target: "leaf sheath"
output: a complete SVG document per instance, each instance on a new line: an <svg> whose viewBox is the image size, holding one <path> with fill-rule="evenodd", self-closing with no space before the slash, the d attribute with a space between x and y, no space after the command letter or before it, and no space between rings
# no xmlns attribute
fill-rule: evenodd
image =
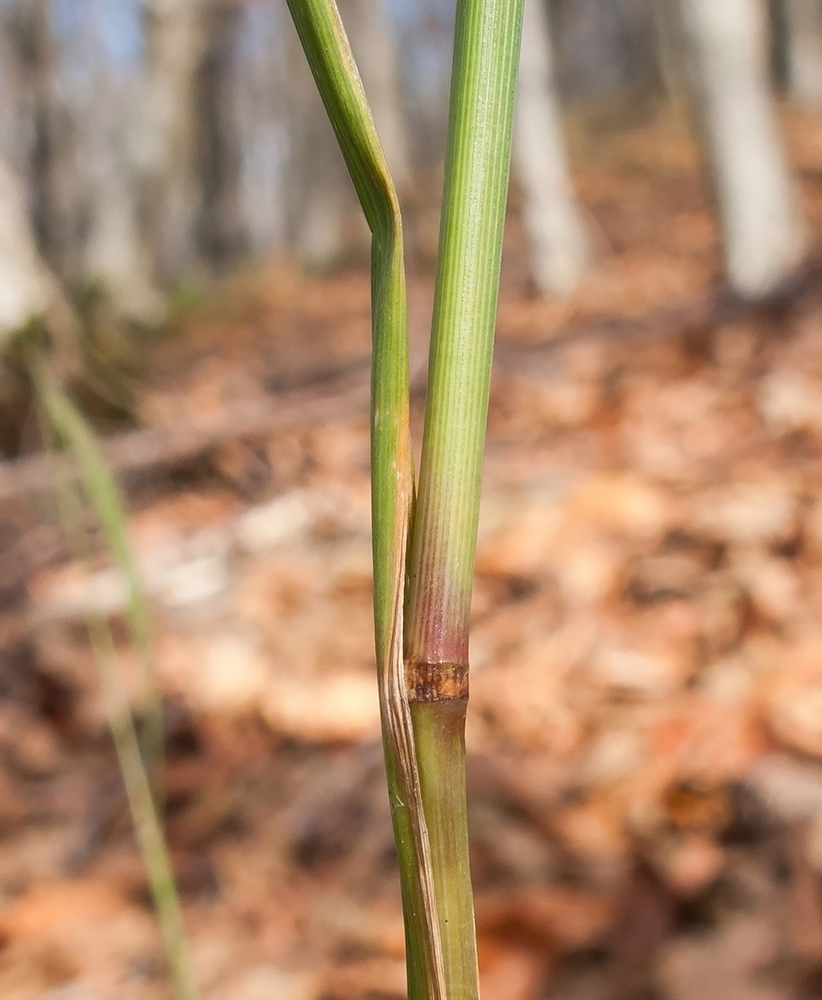
<svg viewBox="0 0 822 1000"><path fill-rule="evenodd" d="M406 932L410 1000L445 1000L442 952L437 918L429 840L421 797L412 726L403 670L403 613L408 536L413 498L413 477L409 425L407 314L402 225L398 200L340 17L333 0L287 0L291 14L372 234L372 394L371 403L372 503L375 633L380 704L390 804L400 865Z"/></svg>

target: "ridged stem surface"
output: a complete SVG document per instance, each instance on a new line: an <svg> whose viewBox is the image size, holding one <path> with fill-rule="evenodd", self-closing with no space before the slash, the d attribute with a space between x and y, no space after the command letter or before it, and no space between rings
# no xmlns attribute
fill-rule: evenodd
<svg viewBox="0 0 822 1000"><path fill-rule="evenodd" d="M423 806L428 826L434 884L442 943L446 996L451 1000L479 1000L475 923L470 873L465 771L465 742L464 738L467 700L462 698L433 703L411 703Z"/></svg>
<svg viewBox="0 0 822 1000"><path fill-rule="evenodd" d="M399 859L406 933L409 1000L445 1000L442 955L436 911L430 851L414 750L414 738L403 672L403 614L408 532L413 493L413 477L409 427L407 315L401 220L397 196L345 32L334 0L288 0L289 9L373 236L371 263L372 285L372 396L371 400L372 514L376 654L383 738L392 820Z"/></svg>
<svg viewBox="0 0 822 1000"><path fill-rule="evenodd" d="M508 185L512 123L521 30L522 0L458 0L445 176L422 454L412 545L406 660L424 663L468 663L468 626L478 518L482 459L485 434L503 231Z"/></svg>
<svg viewBox="0 0 822 1000"><path fill-rule="evenodd" d="M447 156L420 477L411 537L405 642L405 675L414 733L421 796L428 834L447 999L478 1000L479 990L466 809L464 732L468 692L468 634L493 342L510 163L512 125L521 34L523 0L457 0Z"/></svg>

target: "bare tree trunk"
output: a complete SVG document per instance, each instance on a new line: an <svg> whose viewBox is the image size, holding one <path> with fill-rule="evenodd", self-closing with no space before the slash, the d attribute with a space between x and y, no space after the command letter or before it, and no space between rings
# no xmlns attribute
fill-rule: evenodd
<svg viewBox="0 0 822 1000"><path fill-rule="evenodd" d="M295 37L289 29L288 117L289 151L286 187L289 197L286 225L288 239L300 260L309 270L322 271L340 262L347 252L367 252L368 234L335 139L307 70L303 54ZM409 184L411 174L407 124L403 101L399 54L392 25L382 0L340 0L340 9L392 174L400 191Z"/></svg>
<svg viewBox="0 0 822 1000"><path fill-rule="evenodd" d="M293 138L288 122L289 60L285 57L286 27L293 27L286 5L265 3L249 9L243 35L246 44L237 66L237 97L239 140L241 155L242 182L240 186L243 249L255 257L286 249L287 237L288 201L295 192L285 184L289 152ZM278 58L272 59L270 53L278 49ZM253 45L247 43L253 35Z"/></svg>
<svg viewBox="0 0 822 1000"><path fill-rule="evenodd" d="M152 264L149 248L140 232L137 215L134 177L127 157L118 154L116 140L99 120L93 138L89 140L95 153L89 165L89 178L94 190L89 209L88 229L83 250L83 270L88 279L101 282L117 312L128 319L151 325L162 321L165 313L163 301L152 280Z"/></svg>
<svg viewBox="0 0 822 1000"><path fill-rule="evenodd" d="M686 34L693 56L694 82L705 130L722 227L728 276L735 291L747 297L765 297L776 291L798 266L805 247L805 233L770 91L764 13L757 0L681 0Z"/></svg>
<svg viewBox="0 0 822 1000"><path fill-rule="evenodd" d="M411 169L409 154L407 122L404 107L400 56L393 27L384 0L345 0L340 5L342 13L388 163L396 184L400 190L410 181Z"/></svg>
<svg viewBox="0 0 822 1000"><path fill-rule="evenodd" d="M551 5L557 67L563 90L574 95L601 93L628 86L636 82L636 53L633 49L622 0L562 0Z"/></svg>
<svg viewBox="0 0 822 1000"><path fill-rule="evenodd" d="M31 216L38 249L52 268L61 273L71 272L69 220L64 187L68 179L65 158L68 142L68 123L58 102L55 77L56 57L49 0L24 0L14 12L13 21L24 91L29 99L30 141L27 168Z"/></svg>
<svg viewBox="0 0 822 1000"><path fill-rule="evenodd" d="M221 269L235 261L243 245L240 184L242 155L236 96L238 45L242 19L242 6L230 0L211 0L206 10L203 30L204 42L196 81L198 170L200 186L200 200L197 236L199 246L206 261L212 268Z"/></svg>
<svg viewBox="0 0 822 1000"><path fill-rule="evenodd" d="M578 283L592 259L590 244L578 207L568 166L559 105L554 78L553 63L546 11L542 0L525 0L523 36L514 136L514 159L516 174L523 195L523 220L529 243L529 254L532 277L539 290L544 293L569 294Z"/></svg>
<svg viewBox="0 0 822 1000"><path fill-rule="evenodd" d="M28 10L26 27L28 36L24 44L25 60L32 97L33 136L30 159L30 174L32 190L32 219L38 246L48 260L56 256L55 238L57 234L56 215L55 137L56 113L53 90L54 82L54 54L47 0L32 0Z"/></svg>
<svg viewBox="0 0 822 1000"><path fill-rule="evenodd" d="M684 49L684 28L682 22L682 12L679 0L657 0L653 7L653 13L659 73L663 87L669 97L681 99L688 91L688 74L687 59Z"/></svg>
<svg viewBox="0 0 822 1000"><path fill-rule="evenodd" d="M151 246L158 276L165 281L203 265L219 269L234 260L242 245L240 201L241 150L236 105L234 101L235 63L242 7L231 0L145 0L147 68L142 124L138 145L141 179L140 214Z"/></svg>
<svg viewBox="0 0 822 1000"><path fill-rule="evenodd" d="M782 0L785 35L785 61L789 94L796 102L810 106L819 106L822 102L822 0Z"/></svg>
<svg viewBox="0 0 822 1000"><path fill-rule="evenodd" d="M27 208L23 185L0 159L0 352L11 334L35 318L44 318L59 331L65 329L69 319L69 312L54 278L38 252Z"/></svg>
<svg viewBox="0 0 822 1000"><path fill-rule="evenodd" d="M140 213L158 276L165 280L177 275L195 258L195 236L199 205L196 165L196 79L205 44L204 35L203 0L145 0L144 12L147 61L143 108L136 150L139 157L140 185Z"/></svg>
<svg viewBox="0 0 822 1000"><path fill-rule="evenodd" d="M294 36L289 32L289 130L290 148L287 190L290 195L287 225L289 240L303 265L310 270L323 271L338 263L348 251L367 250L367 232L335 139L305 65L304 57ZM340 0L341 11L394 180L400 190L410 182L411 173L406 117L403 104L399 54L392 26L382 0Z"/></svg>
<svg viewBox="0 0 822 1000"><path fill-rule="evenodd" d="M658 16L659 7L665 0L617 0L627 35L626 44L632 68L628 81L631 86L639 91L655 92L658 88L667 86L666 69L658 44L659 33Z"/></svg>
<svg viewBox="0 0 822 1000"><path fill-rule="evenodd" d="M289 242L301 263L310 270L324 270L339 261L345 248L347 219L352 202L350 184L340 152L307 67L293 28L289 25L288 130L290 146L285 190L289 192L287 224Z"/></svg>
<svg viewBox="0 0 822 1000"><path fill-rule="evenodd" d="M29 393L17 367L5 362L14 342L14 334L33 321L45 321L53 338L61 368L68 368L65 362L69 356L70 313L61 296L56 283L37 250L23 184L0 159L0 458L17 453L20 442L21 422L28 406Z"/></svg>
<svg viewBox="0 0 822 1000"><path fill-rule="evenodd" d="M65 354L69 335L73 332L73 317L53 270L66 265L68 229L65 184L71 172L65 163L67 121L56 94L56 53L49 0L21 0L9 8L8 39L19 88L18 116L21 120L19 173L11 168L5 157L0 157L0 357L12 334L33 320L45 321L59 353Z"/></svg>

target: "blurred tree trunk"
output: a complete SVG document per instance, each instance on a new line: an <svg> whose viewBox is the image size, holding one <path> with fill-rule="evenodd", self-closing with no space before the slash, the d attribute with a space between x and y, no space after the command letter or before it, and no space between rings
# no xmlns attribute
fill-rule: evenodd
<svg viewBox="0 0 822 1000"><path fill-rule="evenodd" d="M243 245L240 185L242 153L236 92L238 47L242 20L242 7L231 0L210 0L204 12L203 37L196 83L196 110L200 197L197 237L202 254L210 267L219 271L234 262L241 252Z"/></svg>
<svg viewBox="0 0 822 1000"><path fill-rule="evenodd" d="M693 80L706 139L721 221L728 277L735 291L747 297L758 298L774 293L799 265L805 246L805 235L770 89L764 11L756 0L682 0L685 32L693 58Z"/></svg>
<svg viewBox="0 0 822 1000"><path fill-rule="evenodd" d="M234 71L242 7L233 0L145 0L147 75L138 150L141 178L140 213L158 276L166 282L202 265L217 269L233 261L241 246L240 179L241 153L234 93Z"/></svg>
<svg viewBox="0 0 822 1000"><path fill-rule="evenodd" d="M140 216L157 274L163 282L177 276L195 258L195 236L199 202L195 159L196 137L196 77L204 46L203 0L146 0L144 7L146 60L146 74L140 130L137 143L140 177Z"/></svg>
<svg viewBox="0 0 822 1000"><path fill-rule="evenodd" d="M304 56L293 34L289 31L289 134L291 149L286 189L289 194L289 240L303 265L313 271L323 271L340 262L347 252L366 253L368 235L335 139L306 66ZM412 173L398 48L392 25L382 0L340 0L340 9L392 174L400 192L410 183Z"/></svg>
<svg viewBox="0 0 822 1000"><path fill-rule="evenodd" d="M659 73L663 87L669 97L680 98L688 93L688 74L687 59L684 49L685 41L680 0L658 0L653 8L655 35Z"/></svg>
<svg viewBox="0 0 822 1000"><path fill-rule="evenodd" d="M11 171L4 160L0 159L0 458L16 455L20 447L21 428L30 404L30 390L18 364L7 364L8 356L13 353L14 335L30 323L43 322L50 333L55 369L63 373L72 372L76 362L73 318L54 278L38 251L22 180Z"/></svg>
<svg viewBox="0 0 822 1000"><path fill-rule="evenodd" d="M69 311L55 280L39 253L26 204L25 190L21 181L13 174L4 161L0 159L0 352L8 341L9 335L35 318L44 318L58 334L65 331L69 323Z"/></svg>
<svg viewBox="0 0 822 1000"><path fill-rule="evenodd" d="M14 11L13 24L22 76L22 86L27 99L31 132L27 166L31 216L37 247L50 266L60 273L72 277L69 222L65 204L64 189L70 174L65 162L68 143L68 123L60 108L55 84L56 56L49 0L24 0Z"/></svg>
<svg viewBox="0 0 822 1000"><path fill-rule="evenodd" d="M658 13L665 0L618 0L627 33L627 45L632 71L628 82L640 91L655 92L662 88L667 87L666 70L658 43Z"/></svg>
<svg viewBox="0 0 822 1000"><path fill-rule="evenodd" d="M88 226L83 251L83 270L88 280L102 284L107 297L117 313L131 320L151 325L160 322L164 315L163 301L153 282L153 269L148 246L141 234L138 224L134 177L128 159L118 147L115 123L101 120L99 115L87 139L93 152L90 162L88 179L92 187L88 208ZM107 108L105 118L109 119L112 108Z"/></svg>
<svg viewBox="0 0 822 1000"><path fill-rule="evenodd" d="M528 239L531 275L541 293L569 294L578 283L589 264L591 256L590 243L578 207L568 166L559 105L555 84L547 15L542 0L525 0L523 36L514 136L514 165L523 200L523 221Z"/></svg>
<svg viewBox="0 0 822 1000"><path fill-rule="evenodd" d="M406 115L404 105L400 54L393 27L384 0L341 0L340 8L368 97L380 137L395 183L400 190L409 183L411 176Z"/></svg>
<svg viewBox="0 0 822 1000"><path fill-rule="evenodd" d="M345 250L347 221L353 202L349 179L331 127L326 116L292 25L288 28L288 119L289 157L284 188L288 195L286 226L288 241L302 265L311 271L322 271L339 262Z"/></svg>
<svg viewBox="0 0 822 1000"><path fill-rule="evenodd" d="M822 105L822 0L783 0L782 12L785 32L785 64L789 94L796 102L810 106Z"/></svg>
<svg viewBox="0 0 822 1000"><path fill-rule="evenodd" d="M642 70L637 64L637 56L624 6L625 0L554 0L551 4L551 17L557 72L563 91L574 96L607 92L637 83Z"/></svg>

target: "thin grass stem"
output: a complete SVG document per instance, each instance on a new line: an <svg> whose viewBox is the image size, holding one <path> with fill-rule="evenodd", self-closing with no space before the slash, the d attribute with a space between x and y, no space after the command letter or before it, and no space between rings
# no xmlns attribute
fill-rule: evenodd
<svg viewBox="0 0 822 1000"><path fill-rule="evenodd" d="M512 124L521 34L523 0L458 0L457 5L444 191L419 486L413 522L405 642L405 673L416 740L418 766L430 843L448 1000L477 1000L479 991L464 786L464 734L468 687L468 638L492 352L510 162Z"/></svg>
<svg viewBox="0 0 822 1000"><path fill-rule="evenodd" d="M478 996L476 938L469 858L464 737L467 699L456 699L436 704L412 703L412 716L423 806L425 811L430 840L433 874L442 941L446 994L450 1000Z"/></svg>
<svg viewBox="0 0 822 1000"><path fill-rule="evenodd" d="M182 913L158 808L134 723L118 673L114 640L109 623L103 616L90 612L86 619L89 640L138 844L145 867L177 1000L200 1000L190 960ZM86 481L100 519L119 520L123 523L114 526L116 539L125 540L125 513L113 502L120 494L107 491L102 503L99 492L91 493L92 485L99 481L99 467L102 462L91 434L79 412L51 379L38 360L29 359L44 441L52 455L57 449L56 437L62 438L74 452L86 476ZM63 528L76 562L90 563L92 546L85 523L83 498L80 488L72 478L61 474L55 462L57 502ZM130 552L121 550L114 555L131 560ZM89 451L94 453L93 461L89 460Z"/></svg>
<svg viewBox="0 0 822 1000"><path fill-rule="evenodd" d="M420 486L410 531L413 485L408 426L408 354L401 222L396 195L334 0L286 0L373 235L372 252L372 492L376 646L389 793L400 862L408 949L409 993L412 1000L475 1000L479 994L466 817L464 728L468 688L468 625L478 518L481 469L510 157L511 135L523 0L458 0L449 121L449 133Z"/></svg>
<svg viewBox="0 0 822 1000"><path fill-rule="evenodd" d="M129 542L124 503L117 482L104 461L91 431L82 415L65 392L60 389L40 360L29 352L29 372L41 407L60 439L67 443L77 459L87 494L93 504L111 554L126 584L127 592L127 613L130 644L137 657L142 677L142 704L140 735L140 747L150 778L158 810L162 811L162 770L164 737L162 704L152 643L148 607Z"/></svg>
<svg viewBox="0 0 822 1000"><path fill-rule="evenodd" d="M403 618L408 535L413 495L413 472L410 447L407 316L402 224L397 196L349 44L334 0L287 0L290 12L373 236L371 260L372 292L371 464L375 634L378 685L390 806L399 861L406 933L409 1000L445 1000L442 951L436 907L430 845L422 801L403 667Z"/></svg>

